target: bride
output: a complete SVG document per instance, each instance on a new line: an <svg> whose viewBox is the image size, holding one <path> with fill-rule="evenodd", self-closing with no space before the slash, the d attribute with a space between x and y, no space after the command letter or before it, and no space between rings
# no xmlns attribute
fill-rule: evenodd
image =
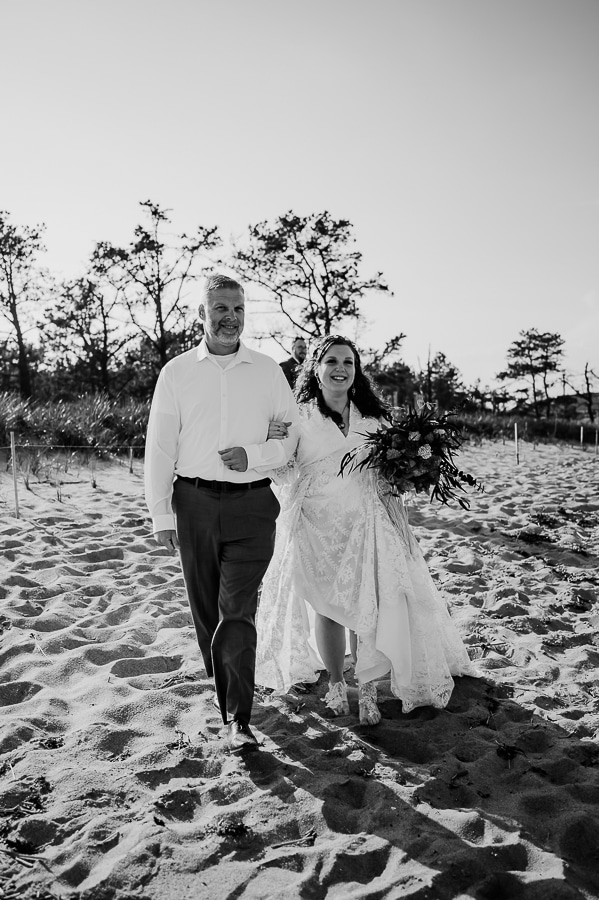
<svg viewBox="0 0 599 900"><path fill-rule="evenodd" d="M374 725L380 721L375 680L389 674L391 690L401 700L404 713L424 704L442 708L448 703L454 684L452 675L474 674L466 649L431 578L421 551L409 527L402 501L392 496L374 468L365 468L338 475L343 455L362 444L365 432L374 431L388 418L388 411L363 373L357 348L346 338L330 335L316 341L299 375L296 394L301 417L295 455L286 470L277 470L273 479L281 485L281 507L274 557L264 579L258 614L256 683L286 692L294 683L316 681L323 667L329 674L329 689L324 701L334 715L348 715L349 707L344 672L347 627L357 636L355 675L358 681L359 723ZM269 437L285 436L285 423L272 423Z"/></svg>

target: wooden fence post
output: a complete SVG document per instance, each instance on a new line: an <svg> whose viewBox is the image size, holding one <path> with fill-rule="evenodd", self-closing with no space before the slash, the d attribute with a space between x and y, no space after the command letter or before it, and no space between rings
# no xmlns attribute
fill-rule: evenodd
<svg viewBox="0 0 599 900"><path fill-rule="evenodd" d="M519 464L519 454L518 431L518 427L517 422L514 425L514 436L516 456L516 463Z"/></svg>
<svg viewBox="0 0 599 900"><path fill-rule="evenodd" d="M15 510L16 518L19 519L19 505L18 492L17 469L15 431L10 431L11 449L11 455L13 474L13 480L15 503Z"/></svg>

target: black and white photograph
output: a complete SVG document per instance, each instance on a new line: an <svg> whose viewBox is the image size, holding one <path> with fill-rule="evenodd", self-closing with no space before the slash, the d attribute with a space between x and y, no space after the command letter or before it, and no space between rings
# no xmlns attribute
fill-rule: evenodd
<svg viewBox="0 0 599 900"><path fill-rule="evenodd" d="M0 900L599 900L599 3L595 0L26 0L0 0L2 107L0 151Z"/></svg>

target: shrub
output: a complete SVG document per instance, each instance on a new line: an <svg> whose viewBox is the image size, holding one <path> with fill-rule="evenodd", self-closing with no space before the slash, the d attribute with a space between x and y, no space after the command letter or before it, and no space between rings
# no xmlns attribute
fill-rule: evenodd
<svg viewBox="0 0 599 900"><path fill-rule="evenodd" d="M10 431L15 430L19 445L44 444L57 447L92 449L102 448L117 452L130 446L140 449L144 447L149 411L149 403L130 399L112 400L104 395L85 395L71 401L62 400L37 403L22 400L18 395L0 394L0 441L7 447L10 442Z"/></svg>
<svg viewBox="0 0 599 900"><path fill-rule="evenodd" d="M466 437L479 440L484 438L514 440L514 425L518 424L518 435L521 440L540 443L545 442L564 441L577 444L580 440L580 427L584 426L583 438L585 444L594 444L597 425L563 418L541 419L514 414L496 415L489 413L468 413L460 412L454 417L464 430Z"/></svg>

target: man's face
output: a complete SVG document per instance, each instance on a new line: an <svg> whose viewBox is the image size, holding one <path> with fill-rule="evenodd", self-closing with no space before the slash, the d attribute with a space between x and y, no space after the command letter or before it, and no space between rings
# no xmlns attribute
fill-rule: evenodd
<svg viewBox="0 0 599 900"><path fill-rule="evenodd" d="M224 355L234 352L237 346L244 326L245 300L242 291L236 288L219 288L206 295L204 302L200 304L199 315L204 325L206 341L210 352L220 355Z"/></svg>
<svg viewBox="0 0 599 900"><path fill-rule="evenodd" d="M300 339L295 342L293 346L292 352L294 357L298 363L302 363L305 359L307 354L307 349L305 341Z"/></svg>

